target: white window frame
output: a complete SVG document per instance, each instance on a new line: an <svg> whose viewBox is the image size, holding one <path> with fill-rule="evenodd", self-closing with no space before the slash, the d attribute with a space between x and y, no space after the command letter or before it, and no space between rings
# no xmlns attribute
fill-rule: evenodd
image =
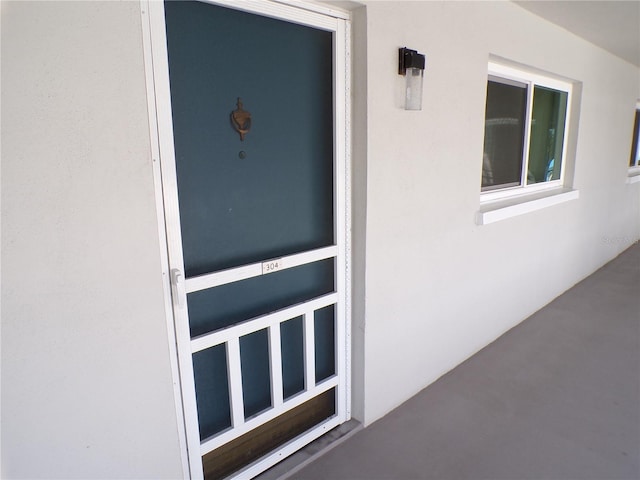
<svg viewBox="0 0 640 480"><path fill-rule="evenodd" d="M630 165L628 171L628 176L627 183L635 183L640 182L640 157L635 163L635 165ZM640 115L640 99L636 104L634 112L633 121L633 128L632 135L636 136L635 127L635 122L636 116ZM636 151L632 151L630 155L637 155L637 151L640 150L640 132L639 130L636 148ZM632 137L631 147L633 150L634 141L636 140Z"/></svg>
<svg viewBox="0 0 640 480"><path fill-rule="evenodd" d="M567 146L568 142L573 89L573 84L568 81L500 63L489 61L488 70L487 82L492 77L497 77L527 85L527 99L525 123L523 158L521 160L523 166L519 185L501 188L497 186L494 190L481 191L480 198L481 204L520 197L526 195L537 194L566 187L565 183L567 166ZM565 118L562 154L562 160L559 179L546 182L542 182L526 185L529 157L530 135L534 88L536 86L544 87L562 91L567 93L567 106Z"/></svg>

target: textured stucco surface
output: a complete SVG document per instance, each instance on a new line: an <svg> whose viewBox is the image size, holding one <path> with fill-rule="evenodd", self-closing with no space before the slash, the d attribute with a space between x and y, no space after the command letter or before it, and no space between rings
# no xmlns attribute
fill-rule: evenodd
<svg viewBox="0 0 640 480"><path fill-rule="evenodd" d="M2 2L2 478L177 478L182 476L161 278L160 256L149 140L139 2Z"/></svg>
<svg viewBox="0 0 640 480"><path fill-rule="evenodd" d="M509 2L366 2L366 18L353 26L355 31L366 29L366 48L356 46L353 56L366 55L365 91L354 85L354 95L366 97L366 171L357 164L353 177L366 173L366 191L356 190L366 196L366 211L354 212L367 218L353 234L366 249L357 301L364 303L354 321L362 332L363 358L353 376L364 385L361 398L362 418L366 425L394 408L627 248L640 234L640 184L626 185L635 100L639 97L638 68ZM490 54L573 80L581 96L570 141L569 175L580 199L488 225L478 226L474 221L479 204L487 67ZM403 45L426 54L423 111L403 111L403 78L397 74L397 51Z"/></svg>

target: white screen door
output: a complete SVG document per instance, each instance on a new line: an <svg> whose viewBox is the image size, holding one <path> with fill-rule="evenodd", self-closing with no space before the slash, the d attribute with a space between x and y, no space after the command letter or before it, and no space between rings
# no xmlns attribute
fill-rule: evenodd
<svg viewBox="0 0 640 480"><path fill-rule="evenodd" d="M194 477L253 476L349 418L346 249L347 245L346 164L346 20L269 1L257 2L152 2L148 4L164 210L181 386L190 473Z"/></svg>

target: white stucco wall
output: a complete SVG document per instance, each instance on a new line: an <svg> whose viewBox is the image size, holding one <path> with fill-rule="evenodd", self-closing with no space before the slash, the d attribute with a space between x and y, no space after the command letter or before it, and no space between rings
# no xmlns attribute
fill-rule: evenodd
<svg viewBox="0 0 640 480"><path fill-rule="evenodd" d="M640 236L640 184L625 184L635 103L640 94L639 69L507 2L371 2L354 13L353 88L354 348L354 415L369 425L619 253ZM2 2L2 28L2 478L178 478L182 475L165 313L148 128L139 3L138 2ZM490 53L580 81L582 89L574 182L581 199L490 225L477 227L487 61ZM403 45L428 54L423 111L407 112L401 108L403 80L397 73L397 49Z"/></svg>
<svg viewBox="0 0 640 480"><path fill-rule="evenodd" d="M2 419L2 478L179 478L182 474L164 308L147 114L139 2L2 2Z"/></svg>
<svg viewBox="0 0 640 480"><path fill-rule="evenodd" d="M366 95L366 192L355 192L366 197L366 204L364 228L355 226L356 244L366 247L362 293L356 300L364 303L353 323L363 331L364 358L353 376L365 386L361 396L355 391L356 409L367 424L379 418L621 252L640 236L640 184L625 185L635 102L639 96L637 68L508 2L370 2L356 19L354 30L366 29L366 51L357 45L352 56L366 55L366 92L354 87L356 97ZM479 204L487 66L490 53L582 82L574 187L580 191L580 199L493 224L478 227L473 220ZM397 74L397 49L403 45L427 54L422 112L402 110L403 78ZM356 165L355 178L364 167Z"/></svg>

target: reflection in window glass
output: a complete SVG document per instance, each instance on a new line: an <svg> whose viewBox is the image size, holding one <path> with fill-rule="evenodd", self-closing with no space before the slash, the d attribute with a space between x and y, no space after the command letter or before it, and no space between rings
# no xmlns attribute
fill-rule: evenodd
<svg viewBox="0 0 640 480"><path fill-rule="evenodd" d="M527 95L527 85L515 82L489 80L487 86L487 95L485 119L485 130L482 178L482 190L490 190L496 187L506 187L519 185L521 181Z"/></svg>
<svg viewBox="0 0 640 480"><path fill-rule="evenodd" d="M535 85L534 91L529 152L529 160L527 174L527 183L531 184L560 179L567 101L567 93Z"/></svg>

